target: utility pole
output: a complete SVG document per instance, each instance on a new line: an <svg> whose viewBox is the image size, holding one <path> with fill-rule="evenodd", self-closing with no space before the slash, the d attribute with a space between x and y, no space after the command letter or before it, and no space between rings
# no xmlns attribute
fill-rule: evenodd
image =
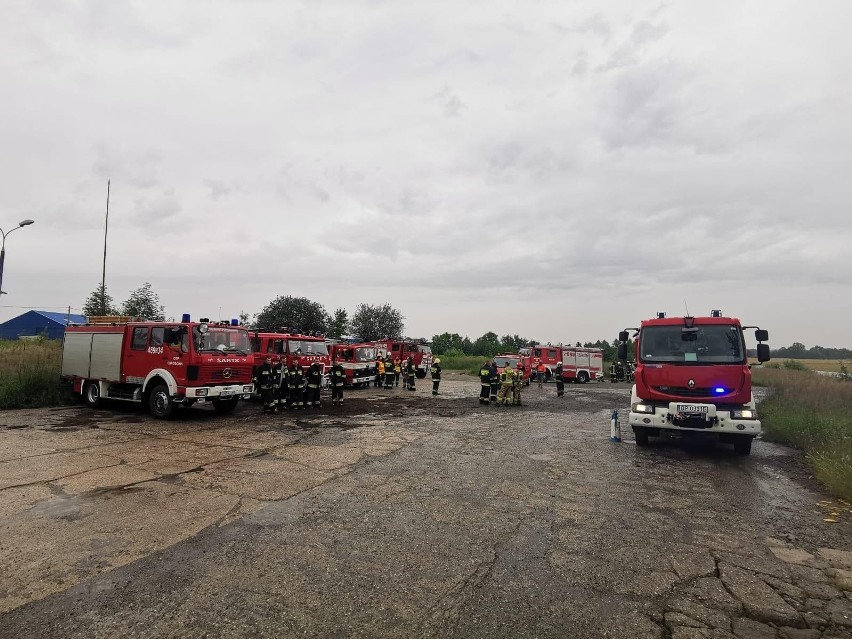
<svg viewBox="0 0 852 639"><path fill-rule="evenodd" d="M101 315L103 316L107 315L106 303L105 280L106 259L107 251L107 239L108 225L109 207L110 185L110 180L108 180L107 190L106 211L104 241L103 266L101 296L102 300L101 309Z"/></svg>

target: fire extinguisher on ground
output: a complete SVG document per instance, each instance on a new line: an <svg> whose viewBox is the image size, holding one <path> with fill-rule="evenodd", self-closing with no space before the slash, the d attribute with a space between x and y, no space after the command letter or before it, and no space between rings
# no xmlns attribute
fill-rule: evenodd
<svg viewBox="0 0 852 639"><path fill-rule="evenodd" d="M619 421L618 410L612 410L611 417L611 425L610 442L621 442L621 430Z"/></svg>

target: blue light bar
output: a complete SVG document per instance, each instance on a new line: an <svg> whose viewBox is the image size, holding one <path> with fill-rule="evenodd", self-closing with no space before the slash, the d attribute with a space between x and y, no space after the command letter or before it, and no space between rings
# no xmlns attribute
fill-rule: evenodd
<svg viewBox="0 0 852 639"><path fill-rule="evenodd" d="M182 322L190 322L190 314L186 313L182 315Z"/></svg>

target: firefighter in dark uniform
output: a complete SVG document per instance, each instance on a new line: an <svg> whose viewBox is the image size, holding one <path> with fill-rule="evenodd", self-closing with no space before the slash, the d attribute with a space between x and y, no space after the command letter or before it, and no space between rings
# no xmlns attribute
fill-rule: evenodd
<svg viewBox="0 0 852 639"><path fill-rule="evenodd" d="M384 365L385 371L385 376L384 389L392 389L394 386L393 359L389 352L386 356Z"/></svg>
<svg viewBox="0 0 852 639"><path fill-rule="evenodd" d="M408 384L407 388L411 391L415 391L416 367L415 362L414 364L413 356L409 356L405 366L406 368Z"/></svg>
<svg viewBox="0 0 852 639"><path fill-rule="evenodd" d="M498 391L500 387L500 376L496 362L492 360L489 368L490 382L490 404L496 404Z"/></svg>
<svg viewBox="0 0 852 639"><path fill-rule="evenodd" d="M557 397L564 397L564 385L563 366L562 362L558 362L555 371L555 377L557 393Z"/></svg>
<svg viewBox="0 0 852 639"><path fill-rule="evenodd" d="M264 364L257 369L255 376L255 382L259 390L260 396L263 403L263 412L274 411L274 372L271 357L267 356L264 361Z"/></svg>
<svg viewBox="0 0 852 639"><path fill-rule="evenodd" d="M479 373L481 384L481 390L479 398L479 403L481 404L488 405L491 386L491 380L490 363L486 360L482 366Z"/></svg>
<svg viewBox="0 0 852 639"><path fill-rule="evenodd" d="M433 362L431 368L431 375L433 384L432 395L437 395L439 394L438 390L441 378L441 372L440 359L436 358Z"/></svg>
<svg viewBox="0 0 852 639"><path fill-rule="evenodd" d="M275 389L275 399L274 397L275 410L287 410L288 384L288 372L283 354L274 367Z"/></svg>
<svg viewBox="0 0 852 639"><path fill-rule="evenodd" d="M290 406L295 410L304 409L303 390L303 386L305 381L302 367L295 361L290 365L288 377L290 397Z"/></svg>
<svg viewBox="0 0 852 639"><path fill-rule="evenodd" d="M340 362L335 361L330 370L330 376L332 405L338 405L342 406L343 400L343 393L345 382L345 370Z"/></svg>
<svg viewBox="0 0 852 639"><path fill-rule="evenodd" d="M310 365L307 377L306 407L320 408L320 390L323 380L322 369L319 363L315 362Z"/></svg>

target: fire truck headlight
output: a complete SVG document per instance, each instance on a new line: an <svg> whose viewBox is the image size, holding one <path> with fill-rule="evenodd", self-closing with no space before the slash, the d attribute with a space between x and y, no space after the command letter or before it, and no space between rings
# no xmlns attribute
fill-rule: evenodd
<svg viewBox="0 0 852 639"><path fill-rule="evenodd" d="M753 409L742 409L738 410L731 410L731 418L736 419L749 420L757 418L757 412Z"/></svg>
<svg viewBox="0 0 852 639"><path fill-rule="evenodd" d="M248 385L243 387L243 393L252 393L253 389L253 387L252 385Z"/></svg>
<svg viewBox="0 0 852 639"><path fill-rule="evenodd" d="M650 404L642 403L637 403L632 406L633 412L639 413L650 414L654 414L654 406Z"/></svg>
<svg viewBox="0 0 852 639"><path fill-rule="evenodd" d="M200 388L195 390L195 396L198 397L204 397L208 395L208 389L206 388Z"/></svg>

